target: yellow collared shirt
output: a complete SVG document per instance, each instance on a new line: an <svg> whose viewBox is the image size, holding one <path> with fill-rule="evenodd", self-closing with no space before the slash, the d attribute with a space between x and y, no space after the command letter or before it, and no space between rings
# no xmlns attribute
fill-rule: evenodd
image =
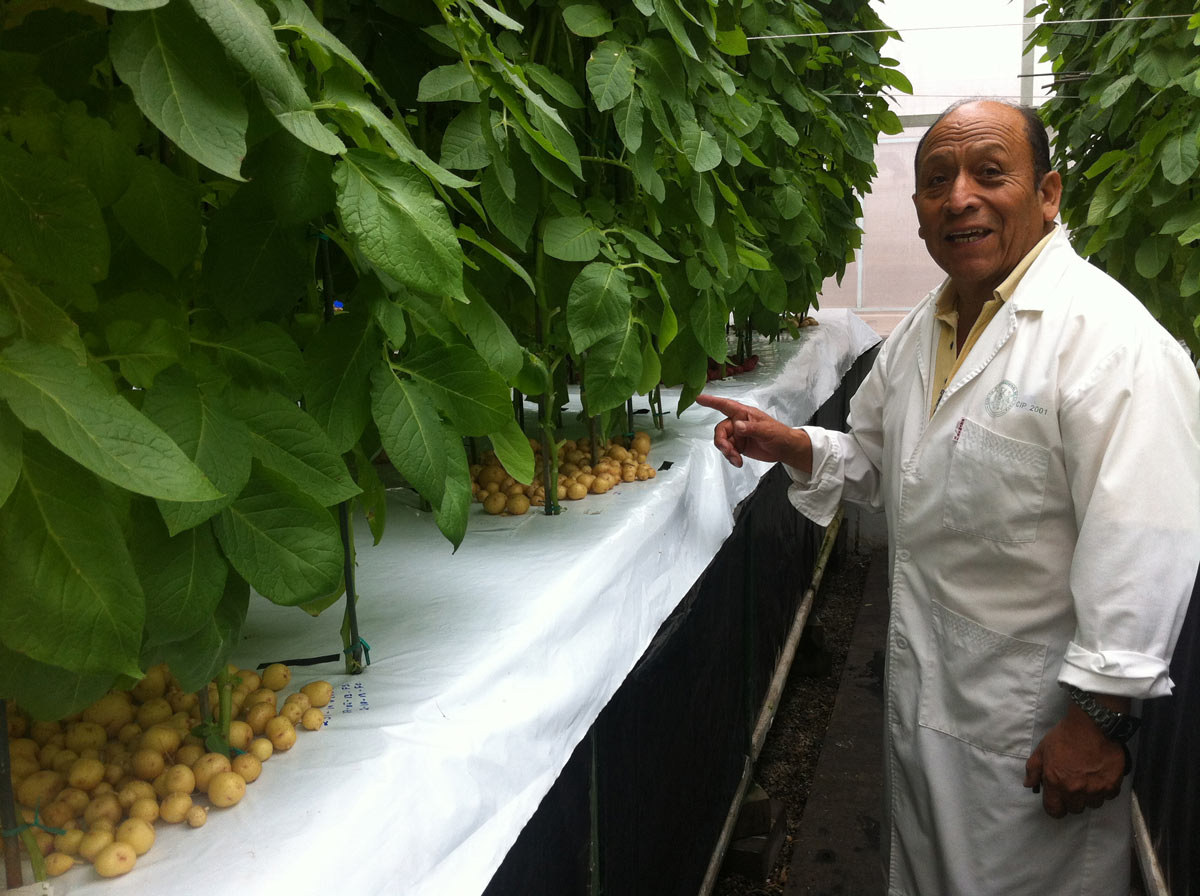
<svg viewBox="0 0 1200 896"><path fill-rule="evenodd" d="M958 321L957 294L949 281L937 298L935 310L936 326L934 356L934 387L931 391L930 417L936 409L947 386L984 330L1004 304L1012 295L1021 279L1056 231L1057 227L1039 241L1022 259L1010 274L993 292L993 298L984 303L979 315L960 349L956 345Z"/></svg>

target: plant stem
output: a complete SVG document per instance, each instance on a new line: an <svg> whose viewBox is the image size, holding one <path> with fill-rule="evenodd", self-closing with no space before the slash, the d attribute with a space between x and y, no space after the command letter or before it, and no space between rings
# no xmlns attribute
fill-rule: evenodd
<svg viewBox="0 0 1200 896"><path fill-rule="evenodd" d="M223 664L216 677L219 705L219 709L217 721L220 735L224 742L228 745L232 715L232 695L234 675L228 670L228 664Z"/></svg>
<svg viewBox="0 0 1200 896"><path fill-rule="evenodd" d="M0 829L7 832L16 830L17 820L11 774L11 761L9 745L6 701L0 697ZM6 834L3 838L6 875L6 889L15 889L23 886L23 876L18 842L16 834Z"/></svg>

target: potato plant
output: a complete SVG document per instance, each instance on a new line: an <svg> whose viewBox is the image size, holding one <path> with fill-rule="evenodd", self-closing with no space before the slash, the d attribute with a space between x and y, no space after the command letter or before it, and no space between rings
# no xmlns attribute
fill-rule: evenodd
<svg viewBox="0 0 1200 896"><path fill-rule="evenodd" d="M683 385L682 408L704 384L707 357L725 360L727 319L771 333L809 306L823 277L839 272L856 240L857 195L868 187L875 134L899 127L881 92L907 83L878 52L887 34L780 37L882 27L865 1L643 0L425 0L41 0L0 6L0 514L0 694L42 718L62 718L164 661L187 691L222 672L254 590L277 603L320 613L345 591L345 520L358 510L380 540L386 523L383 485L372 462L383 450L455 546L465 537L472 493L465 439L484 438L514 481L532 481L534 453L512 410L513 387L540 401L543 445L552 444L570 375L581 377L584 408L605 437L628 399L663 382Z"/></svg>

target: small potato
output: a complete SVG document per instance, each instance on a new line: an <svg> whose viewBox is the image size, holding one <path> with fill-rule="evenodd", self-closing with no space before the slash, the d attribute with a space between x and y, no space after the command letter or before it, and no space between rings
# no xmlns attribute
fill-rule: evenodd
<svg viewBox="0 0 1200 896"><path fill-rule="evenodd" d="M48 743L57 735L62 735L62 727L60 723L56 721L35 721L29 726L28 737L36 742L40 747L44 746Z"/></svg>
<svg viewBox="0 0 1200 896"><path fill-rule="evenodd" d="M254 736L253 730L249 724L242 720L234 720L230 723L229 740L230 746L238 750L245 751Z"/></svg>
<svg viewBox="0 0 1200 896"><path fill-rule="evenodd" d="M36 757L18 756L12 758L10 766L10 774L14 782L18 782L41 769L41 766Z"/></svg>
<svg viewBox="0 0 1200 896"><path fill-rule="evenodd" d="M106 820L115 825L119 823L125 813L116 794L106 793L93 798L84 811L83 816L86 825L90 827L98 820Z"/></svg>
<svg viewBox="0 0 1200 896"><path fill-rule="evenodd" d="M252 783L261 775L262 763L253 753L246 752L238 755L231 761L232 771L240 776L247 784Z"/></svg>
<svg viewBox="0 0 1200 896"><path fill-rule="evenodd" d="M191 794L196 788L195 775L191 767L181 764L176 764L166 770L163 787L167 794L178 792Z"/></svg>
<svg viewBox="0 0 1200 896"><path fill-rule="evenodd" d="M185 818L188 812L193 806L193 800L191 794L177 791L169 794L161 802L159 808L159 816L163 822L172 824L181 823Z"/></svg>
<svg viewBox="0 0 1200 896"><path fill-rule="evenodd" d="M257 758L261 762L266 762L273 755L274 747L271 741L265 737L257 737L250 743L249 753Z"/></svg>
<svg viewBox="0 0 1200 896"><path fill-rule="evenodd" d="M488 495L483 502L483 508L488 514L497 515L503 513L507 505L507 496L499 490Z"/></svg>
<svg viewBox="0 0 1200 896"><path fill-rule="evenodd" d="M61 800L56 799L49 804L41 807L40 812L41 823L49 828L62 829L76 818L77 814L69 804Z"/></svg>
<svg viewBox="0 0 1200 896"><path fill-rule="evenodd" d="M134 847L127 843L120 841L111 843L99 852L93 861L93 866L99 875L106 878L111 878L123 875L132 869L136 863L137 855Z"/></svg>
<svg viewBox="0 0 1200 896"><path fill-rule="evenodd" d="M59 852L52 852L44 858L45 869L48 877L56 877L61 875L73 867L75 863L75 859L72 855Z"/></svg>
<svg viewBox="0 0 1200 896"><path fill-rule="evenodd" d="M303 714L304 710L298 703L285 703L280 709L278 713L279 717L288 719L294 726L298 725Z"/></svg>
<svg viewBox="0 0 1200 896"><path fill-rule="evenodd" d="M580 500L586 497L589 488L580 482L576 481L567 486L565 497L569 500Z"/></svg>
<svg viewBox="0 0 1200 896"><path fill-rule="evenodd" d="M205 754L206 750L202 743L186 744L176 751L175 758L176 764L181 764L190 767L198 759Z"/></svg>
<svg viewBox="0 0 1200 896"><path fill-rule="evenodd" d="M134 719L135 711L132 705L129 694L124 692L109 692L83 711L83 720L99 725L104 728L109 736L115 735L121 727Z"/></svg>
<svg viewBox="0 0 1200 896"><path fill-rule="evenodd" d="M509 514L516 515L522 515L529 511L530 505L530 501L528 497L523 494L513 494L508 497L506 504L506 509Z"/></svg>
<svg viewBox="0 0 1200 896"><path fill-rule="evenodd" d="M70 726L66 733L64 746L78 754L87 749L103 749L108 739L108 734L104 727L92 722L80 721Z"/></svg>
<svg viewBox="0 0 1200 896"><path fill-rule="evenodd" d="M71 767L80 757L75 751L68 749L62 749L55 753L50 765L51 769L60 773L66 776Z"/></svg>
<svg viewBox="0 0 1200 896"><path fill-rule="evenodd" d="M135 743L143 731L142 727L135 722L130 722L123 726L119 731L117 735L118 741L131 747Z"/></svg>
<svg viewBox="0 0 1200 896"><path fill-rule="evenodd" d="M207 792L211 780L216 774L231 771L231 764L229 758L223 754L210 752L204 755L193 764L192 769L195 779L196 789L202 792Z"/></svg>
<svg viewBox="0 0 1200 896"><path fill-rule="evenodd" d="M138 799L155 798L155 791L152 783L142 780L137 780L124 785L116 794L123 809L129 809Z"/></svg>
<svg viewBox="0 0 1200 896"><path fill-rule="evenodd" d="M115 840L113 830L101 829L95 829L87 831L81 839L78 846L78 856L88 861L94 861L98 854Z"/></svg>
<svg viewBox="0 0 1200 896"><path fill-rule="evenodd" d="M202 806L193 806L187 813L185 819L189 826L196 828L203 826L207 819L207 809Z"/></svg>
<svg viewBox="0 0 1200 896"><path fill-rule="evenodd" d="M221 772L213 776L209 783L207 794L213 805L219 808L226 808L237 804L245 794L247 781L235 771L231 771Z"/></svg>
<svg viewBox="0 0 1200 896"><path fill-rule="evenodd" d="M301 711L306 710L312 706L311 700L309 696L302 690L291 694L284 700L284 706L293 703L301 704Z"/></svg>
<svg viewBox="0 0 1200 896"><path fill-rule="evenodd" d="M72 763L67 772L67 783L71 787L86 791L91 791L105 778L105 764L98 759L86 758L79 758Z"/></svg>
<svg viewBox="0 0 1200 896"><path fill-rule="evenodd" d="M67 784L64 774L51 770L41 770L30 775L18 784L16 795L17 799L22 805L32 808L50 803L61 791Z"/></svg>
<svg viewBox="0 0 1200 896"><path fill-rule="evenodd" d="M179 748L182 742L183 733L169 722L159 723L150 726L145 729L138 742L139 749L153 750L161 754L170 754Z"/></svg>
<svg viewBox="0 0 1200 896"><path fill-rule="evenodd" d="M244 721L248 724L255 735L261 735L270 719L274 718L276 714L275 706L268 701L263 700L247 709L244 715Z"/></svg>
<svg viewBox="0 0 1200 896"><path fill-rule="evenodd" d="M36 761L40 747L38 743L31 738L11 739L9 745L11 759L22 757Z"/></svg>
<svg viewBox="0 0 1200 896"><path fill-rule="evenodd" d="M136 721L144 729L163 723L170 719L174 712L169 703L164 697L159 696L142 704L137 710Z"/></svg>
<svg viewBox="0 0 1200 896"><path fill-rule="evenodd" d="M144 798L136 800L128 809L129 819L141 819L152 825L156 822L160 814L160 806L157 798Z"/></svg>
<svg viewBox="0 0 1200 896"><path fill-rule="evenodd" d="M53 845L54 835L39 829L32 831L36 849L44 857L53 851ZM22 847L26 846L23 840Z"/></svg>
<svg viewBox="0 0 1200 896"><path fill-rule="evenodd" d="M54 848L56 852L74 856L78 854L80 844L86 832L83 829L77 828L66 830L60 834L54 836Z"/></svg>
<svg viewBox="0 0 1200 896"><path fill-rule="evenodd" d="M278 706L278 701L276 692L269 688L261 687L247 695L244 706L247 710L259 702L268 702L274 708Z"/></svg>
<svg viewBox="0 0 1200 896"><path fill-rule="evenodd" d="M152 823L140 818L130 817L120 824L115 834L115 841L122 843L126 843L132 847L137 856L141 856L150 849L155 840L155 833Z"/></svg>
<svg viewBox="0 0 1200 896"><path fill-rule="evenodd" d="M324 714L320 709L314 708L310 708L304 712L301 718L301 724L307 731L316 731L322 728L325 723L325 718Z"/></svg>
<svg viewBox="0 0 1200 896"><path fill-rule="evenodd" d="M67 787L61 791L55 799L69 805L76 816L80 815L84 810L90 801L90 796L85 792L76 788Z"/></svg>
<svg viewBox="0 0 1200 896"><path fill-rule="evenodd" d="M166 762L163 753L153 749L139 748L131 755L131 770L136 777L146 781L152 781L165 770Z"/></svg>
<svg viewBox="0 0 1200 896"><path fill-rule="evenodd" d="M295 744L296 738L295 728L291 722L284 718L277 716L267 723L264 733L270 740L275 751L283 752L288 750Z"/></svg>
<svg viewBox="0 0 1200 896"><path fill-rule="evenodd" d="M284 689L289 683L291 679L291 669L283 663L273 663L264 668L261 674L261 686L277 692Z"/></svg>
<svg viewBox="0 0 1200 896"><path fill-rule="evenodd" d="M174 712L190 712L198 707L198 696L193 692L187 692L179 690L172 690L165 696Z"/></svg>
<svg viewBox="0 0 1200 896"><path fill-rule="evenodd" d="M301 688L301 692L308 696L312 707L323 707L327 705L332 698L333 688L329 681L318 680L306 684Z"/></svg>
<svg viewBox="0 0 1200 896"><path fill-rule="evenodd" d="M246 688L249 693L263 686L260 674L255 670L247 668L237 670L236 675L240 680L240 686Z"/></svg>

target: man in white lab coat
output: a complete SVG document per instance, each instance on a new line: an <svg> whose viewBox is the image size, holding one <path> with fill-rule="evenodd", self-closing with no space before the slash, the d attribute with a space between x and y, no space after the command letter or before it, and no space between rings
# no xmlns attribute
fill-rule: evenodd
<svg viewBox="0 0 1200 896"><path fill-rule="evenodd" d="M698 401L725 414L713 441L735 466L744 456L787 464L792 475L791 500L808 517L826 525L842 499L884 508L889 526L891 613L886 654L884 833L889 896L1127 896L1129 885L1131 735L1136 728L1137 701L1170 693L1169 663L1200 561L1200 381L1186 353L1124 288L1076 255L1056 221L1062 180L1050 167L1045 131L1033 113L1005 103L974 101L953 106L931 127L918 149L915 201L921 238L947 277L892 333L851 405L850 433L787 427L755 408L704 395Z"/></svg>

